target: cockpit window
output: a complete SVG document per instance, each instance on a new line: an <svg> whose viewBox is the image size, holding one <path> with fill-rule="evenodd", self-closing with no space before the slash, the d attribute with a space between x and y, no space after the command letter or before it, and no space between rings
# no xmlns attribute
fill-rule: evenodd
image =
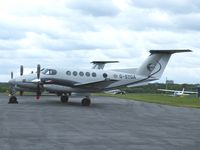
<svg viewBox="0 0 200 150"><path fill-rule="evenodd" d="M43 68L39 71L42 73L47 69ZM35 73L33 72L35 71L31 71L31 74ZM38 71L34 72L37 73L37 72Z"/></svg>
<svg viewBox="0 0 200 150"><path fill-rule="evenodd" d="M43 74L48 75L56 75L57 73L58 72L54 69L44 69L42 72Z"/></svg>
<svg viewBox="0 0 200 150"><path fill-rule="evenodd" d="M47 74L46 73L48 70L49 69L44 69L40 72L43 74ZM36 71L36 73L37 73L37 72Z"/></svg>

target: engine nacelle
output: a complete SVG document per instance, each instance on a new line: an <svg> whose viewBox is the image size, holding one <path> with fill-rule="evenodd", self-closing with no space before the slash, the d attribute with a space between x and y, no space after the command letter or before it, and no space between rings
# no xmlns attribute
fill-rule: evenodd
<svg viewBox="0 0 200 150"><path fill-rule="evenodd" d="M53 92L62 92L60 93L64 92L62 93L68 92L72 92L75 90L73 88L65 86L58 85L52 84L44 84L43 86L46 91Z"/></svg>

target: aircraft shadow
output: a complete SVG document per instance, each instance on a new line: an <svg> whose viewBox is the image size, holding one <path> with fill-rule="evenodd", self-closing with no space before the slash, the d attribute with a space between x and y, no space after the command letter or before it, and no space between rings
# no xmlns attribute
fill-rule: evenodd
<svg viewBox="0 0 200 150"><path fill-rule="evenodd" d="M19 105L27 105L38 106L42 107L40 106L52 106L57 107L55 106L62 107L74 107L89 108L100 108L104 106L106 104L102 103L101 105L101 103L95 104L97 103L93 103L89 106L82 106L81 102L75 101L70 101L67 103L61 103L60 101L54 100L48 100L50 101L46 100L45 101L41 100L38 100L40 101L34 100L36 101L22 101L20 102L19 100Z"/></svg>

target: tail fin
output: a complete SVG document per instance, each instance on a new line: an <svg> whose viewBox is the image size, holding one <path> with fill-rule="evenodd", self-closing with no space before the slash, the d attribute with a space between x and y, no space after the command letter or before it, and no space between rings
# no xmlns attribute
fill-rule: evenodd
<svg viewBox="0 0 200 150"><path fill-rule="evenodd" d="M136 73L138 75L144 76L147 77L151 77L157 79L159 79L162 75L169 60L171 56L171 54L182 52L191 52L191 50L187 49L185 50L150 50L150 54L151 53L147 60L139 67Z"/></svg>
<svg viewBox="0 0 200 150"><path fill-rule="evenodd" d="M182 94L184 94L184 87L182 90Z"/></svg>

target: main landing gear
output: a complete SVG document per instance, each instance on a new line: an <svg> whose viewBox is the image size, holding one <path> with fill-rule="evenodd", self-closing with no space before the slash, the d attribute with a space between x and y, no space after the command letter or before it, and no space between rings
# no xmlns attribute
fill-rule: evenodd
<svg viewBox="0 0 200 150"><path fill-rule="evenodd" d="M83 98L81 102L82 106L89 106L91 104L91 100L90 100L89 96L85 96L87 97ZM69 96L67 95L61 95L60 100L62 103L68 103Z"/></svg>
<svg viewBox="0 0 200 150"><path fill-rule="evenodd" d="M89 106L91 103L91 101L89 97L87 97L81 100L83 101L81 102L83 106Z"/></svg>
<svg viewBox="0 0 200 150"><path fill-rule="evenodd" d="M62 95L60 98L61 102L63 103L67 103L68 101L68 97L69 99L68 95Z"/></svg>

